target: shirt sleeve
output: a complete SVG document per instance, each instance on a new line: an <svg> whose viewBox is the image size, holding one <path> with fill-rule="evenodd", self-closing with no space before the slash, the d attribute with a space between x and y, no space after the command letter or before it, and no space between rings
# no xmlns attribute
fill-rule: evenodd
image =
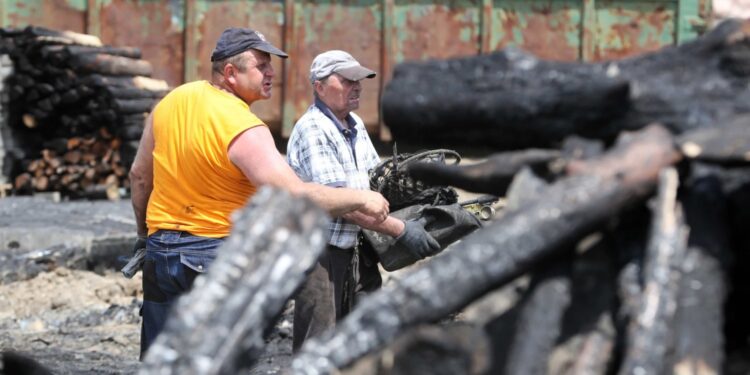
<svg viewBox="0 0 750 375"><path fill-rule="evenodd" d="M319 127L309 123L296 125L287 148L287 160L294 171L303 181L312 182L334 187L346 187L346 175L339 160L338 153L333 144Z"/></svg>

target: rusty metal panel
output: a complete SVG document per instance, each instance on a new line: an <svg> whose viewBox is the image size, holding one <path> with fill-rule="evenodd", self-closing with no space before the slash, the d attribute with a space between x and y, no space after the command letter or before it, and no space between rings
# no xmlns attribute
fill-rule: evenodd
<svg viewBox="0 0 750 375"><path fill-rule="evenodd" d="M190 81L198 79L210 79L211 75L210 55L221 33L228 27L246 27L259 31L273 44L283 49L284 4L278 1L251 1L229 0L225 1L205 0L186 0L188 12L186 26L185 63L185 81ZM280 134L281 122L281 117L283 77L283 64L280 58L273 56L272 63L276 74L273 83L274 87L272 98L268 100L260 101L254 104L252 109L271 129L276 134Z"/></svg>
<svg viewBox="0 0 750 375"><path fill-rule="evenodd" d="M621 0L597 0L595 8L597 24L592 60L602 60L617 59L640 53L656 50L666 45L675 44L675 30L678 1L643 1Z"/></svg>
<svg viewBox="0 0 750 375"><path fill-rule="evenodd" d="M2 0L2 27L24 27L28 25L36 25L61 30L67 30L81 33L85 33L87 10L87 0Z"/></svg>
<svg viewBox="0 0 750 375"><path fill-rule="evenodd" d="M302 115L313 99L312 89L308 78L310 65L317 54L332 49L342 49L350 53L365 66L380 73L376 78L363 81L360 107L356 112L368 126L368 131L376 133L379 120L379 95L382 82L381 56L382 34L381 29L382 5L380 0L358 0L345 2L327 1L294 1L292 27L293 37L288 42L287 51L290 55L289 69L286 73L291 84L286 84L284 123L284 135L288 135L295 120Z"/></svg>
<svg viewBox="0 0 750 375"><path fill-rule="evenodd" d="M496 0L493 5L493 15L492 19L493 31L490 41L491 49L498 50L510 46L514 46L546 59L563 60L575 60L579 58L581 46L582 1L578 0L559 0L555 1L545 0Z"/></svg>
<svg viewBox="0 0 750 375"><path fill-rule="evenodd" d="M178 85L183 82L183 44L184 22L184 0L159 1L155 0L103 0L99 6L100 34L103 43L121 46L132 46L142 48L142 58L151 62L154 68L153 77L165 80L172 86Z"/></svg>
<svg viewBox="0 0 750 375"><path fill-rule="evenodd" d="M432 58L444 58L475 55L480 51L481 45L480 37L483 2L479 0L430 0L414 1L396 0L394 6L393 23L393 61L398 62L409 60L422 60Z"/></svg>
<svg viewBox="0 0 750 375"><path fill-rule="evenodd" d="M364 82L360 113L371 132L387 139L387 129L379 127L379 97L394 65L402 61L467 56L515 46L547 59L588 61L620 58L689 40L702 31L711 12L711 0L317 0L0 0L0 18L3 27L22 27L29 24L98 35L105 44L139 47L154 67L154 77L166 80L172 87L187 81L210 78L210 54L220 33L228 26L249 27L260 31L272 42L288 52L291 56L289 60L272 59L276 73L273 98L255 104L253 109L271 128L275 134L288 135L294 122L312 101L312 91L307 77L310 63L315 55L329 49L343 49L349 51L365 65L379 72L378 78Z"/></svg>

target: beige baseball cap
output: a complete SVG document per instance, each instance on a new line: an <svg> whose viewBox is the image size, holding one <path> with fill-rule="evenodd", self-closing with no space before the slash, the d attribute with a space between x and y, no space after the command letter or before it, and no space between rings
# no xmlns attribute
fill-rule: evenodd
<svg viewBox="0 0 750 375"><path fill-rule="evenodd" d="M309 78L311 83L325 78L334 73L336 73L347 79L354 81L358 81L367 78L374 78L377 74L372 70L364 67L347 52L339 50L330 50L316 56L311 65Z"/></svg>

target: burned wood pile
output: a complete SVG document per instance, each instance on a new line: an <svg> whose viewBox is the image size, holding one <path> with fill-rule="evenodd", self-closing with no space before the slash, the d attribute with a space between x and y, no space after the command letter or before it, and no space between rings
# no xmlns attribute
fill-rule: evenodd
<svg viewBox="0 0 750 375"><path fill-rule="evenodd" d="M9 55L15 70L3 83L8 97L8 127L12 135L13 148L7 150L3 174L11 177L15 194L43 191L60 191L70 197L116 197L119 188L128 186L127 173L141 135L145 118L157 101L168 89L166 82L150 78L152 72L151 63L141 59L141 50L131 47L104 46L96 36L68 32L62 32L31 26L24 29L0 29L0 53Z"/></svg>
<svg viewBox="0 0 750 375"><path fill-rule="evenodd" d="M442 146L481 141L502 152L471 166L425 164L409 166L410 175L428 184L445 185L506 197L508 205L497 219L366 299L333 330L304 344L293 360L293 372L300 374L346 373L351 374L687 374L748 373L750 358L748 311L750 260L746 252L750 243L746 228L750 209L750 104L750 22L730 21L693 43L624 61L590 64L546 62L512 51L469 59L406 64L398 68L384 99L386 119L395 136ZM509 307L486 310L457 324L445 320L480 303L491 304L496 293L523 276L529 285L505 293L518 294L518 301Z"/></svg>
<svg viewBox="0 0 750 375"><path fill-rule="evenodd" d="M429 163L408 165L407 172L426 185L453 186L474 192L506 197L507 206L494 220L432 258L406 271L401 278L363 299L334 329L306 342L292 360L292 372L298 374L718 374L744 374L750 372L750 262L747 224L750 220L750 109L746 100L750 87L750 21L728 21L691 44L624 61L598 65L542 62L528 56L512 64L529 76L493 81L492 88L505 93L489 101L457 98L463 113L494 113L508 122L466 124L448 116L452 130L445 139L463 132L465 142L483 138L500 152L475 165L464 166ZM235 304L216 304L180 315L163 336L159 353L148 354L144 371L230 373L241 367L237 358L256 359L258 332L269 326L268 316L280 309L276 298L289 298L290 288L266 287L239 288L226 299L233 302L266 296L274 311L241 315ZM267 271L283 267L276 257L250 262L221 251L222 264L234 264L233 272L211 270L184 301L199 301L200 293L226 293L227 274L268 275ZM434 143L440 136L443 112L416 106L405 121L389 122L394 134L409 137L435 125L424 139ZM233 334L238 323L246 334L247 355L241 356L213 340L203 340L191 348L186 347L191 331L207 323ZM682 75L663 90L654 82L586 83L585 77L620 80L627 66L653 66L655 79ZM293 217L310 215L303 204L290 212L288 206L280 205L293 233L273 234L273 248L282 248L284 239L289 239L287 254L298 254L296 234L309 232L309 227L294 222ZM424 89L415 103L437 95L431 83L413 79ZM472 63L470 59L424 63L437 69ZM268 213L262 208L278 198L266 194L259 196L259 218ZM267 232L257 230L243 243L267 242ZM301 283L300 268L285 268L288 279ZM691 67L681 65L688 52L695 52L709 60L689 60ZM383 111L397 113L402 108L392 96ZM685 104L677 100L691 93L706 96ZM515 102L528 110L522 113L510 110ZM670 61L674 66L672 74L660 71ZM513 143L514 136L527 130L531 133ZM400 93L401 102L411 101L412 94ZM188 360L194 350L200 361ZM315 240L310 253L320 251ZM408 63L401 72L417 67Z"/></svg>

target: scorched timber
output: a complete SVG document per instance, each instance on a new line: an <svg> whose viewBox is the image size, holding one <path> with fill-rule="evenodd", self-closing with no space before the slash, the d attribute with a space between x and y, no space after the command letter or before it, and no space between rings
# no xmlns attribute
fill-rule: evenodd
<svg viewBox="0 0 750 375"><path fill-rule="evenodd" d="M686 252L687 238L687 228L684 224L682 210L677 201L678 176L675 168L664 169L660 176L659 191L652 218L651 233L645 256L643 271L644 286L639 309L631 320L626 341L626 353L618 374L661 374L666 372L669 350L673 348L675 337L674 328L675 316L680 290L682 273L680 268Z"/></svg>
<svg viewBox="0 0 750 375"><path fill-rule="evenodd" d="M678 140L683 154L690 159L702 160L708 162L726 165L741 165L750 163L750 115L742 115L716 127L695 130L684 134Z"/></svg>
<svg viewBox="0 0 750 375"><path fill-rule="evenodd" d="M484 145L497 149L516 149L554 146L566 136L574 134L609 140L614 139L620 131L637 129L653 122L659 122L676 132L702 127L710 127L723 117L750 111L750 54L740 53L750 45L750 21L729 20L724 22L707 34L694 41L630 59L600 63L574 63L547 61L517 50L509 49L492 54L451 60L404 63L396 66L393 78L386 87L382 102L384 120L396 140L445 145Z"/></svg>
<svg viewBox="0 0 750 375"><path fill-rule="evenodd" d="M493 155L484 162L466 166L450 165L435 163L416 163L407 167L409 175L430 185L439 186L449 185L472 192L490 194L497 196L503 196L510 185L515 175L525 166L535 167L546 164L560 157L561 153L555 150L532 149L514 152L509 152Z"/></svg>
<svg viewBox="0 0 750 375"><path fill-rule="evenodd" d="M146 355L140 374L236 374L243 366L251 364L257 359L265 345L264 331L280 314L288 299L303 281L307 270L311 268L325 246L328 215L309 201L293 197L288 193L263 187L254 197L235 222L231 236L218 250L219 255L206 275L197 278L191 292L178 300L165 328Z"/></svg>
<svg viewBox="0 0 750 375"><path fill-rule="evenodd" d="M683 261L682 287L676 315L676 339L672 372L676 374L721 374L724 367L724 309L728 289L727 280L728 260L730 256L729 237L727 221L727 204L717 172L716 168L699 167L694 165L682 198L687 222L690 228L687 253Z"/></svg>
<svg viewBox="0 0 750 375"><path fill-rule="evenodd" d="M336 368L342 368L393 339L403 329L419 323L436 321L462 308L478 297L528 271L544 260L557 253L633 203L640 202L652 193L659 170L674 163L679 157L672 146L672 138L663 127L651 126L619 143L614 153L618 158L610 161L610 153L605 154L601 160L609 167L597 166L593 160L577 171L581 174L559 180L547 190L545 197L518 211L509 212L483 230L467 236L450 251L437 256L411 272L396 284L387 287L367 298L334 329L305 343L293 361L292 367L297 373L310 374L330 373Z"/></svg>

